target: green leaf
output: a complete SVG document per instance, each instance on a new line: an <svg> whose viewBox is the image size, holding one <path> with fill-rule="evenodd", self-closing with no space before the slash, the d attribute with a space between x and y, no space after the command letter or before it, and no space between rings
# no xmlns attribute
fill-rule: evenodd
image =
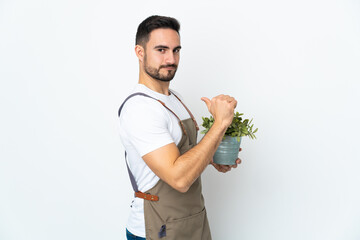
<svg viewBox="0 0 360 240"><path fill-rule="evenodd" d="M258 131L258 127L253 131L254 124L252 124L253 118L250 119L252 120L240 118L242 117L239 116L245 115L243 113L235 112L234 115L232 123L230 125L226 131L224 137L226 136L230 136L237 137L239 138L243 136L247 136L252 139L256 138L257 137L253 134ZM206 134L210 129L214 123L214 119L212 115L208 116L210 117L202 117L203 122L202 125L205 129L201 131L201 133Z"/></svg>

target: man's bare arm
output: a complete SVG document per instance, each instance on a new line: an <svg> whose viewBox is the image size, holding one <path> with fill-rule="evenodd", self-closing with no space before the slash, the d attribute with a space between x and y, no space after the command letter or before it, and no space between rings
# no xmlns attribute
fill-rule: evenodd
<svg viewBox="0 0 360 240"><path fill-rule="evenodd" d="M182 155L181 156L177 146L173 143L169 144L158 149L143 156L143 158L146 163L155 174L175 189L181 192L186 192L192 184L200 175L211 161L213 156L223 137L227 128L232 122L234 110L237 103L235 99L229 96L221 95L210 100L206 98L202 98L215 120L213 125L209 131L197 145Z"/></svg>

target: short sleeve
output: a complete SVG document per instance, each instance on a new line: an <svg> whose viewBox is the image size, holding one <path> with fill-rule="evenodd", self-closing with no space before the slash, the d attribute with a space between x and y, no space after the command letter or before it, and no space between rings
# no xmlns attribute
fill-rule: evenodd
<svg viewBox="0 0 360 240"><path fill-rule="evenodd" d="M163 106L158 102L156 100L141 96L137 96L128 100L123 107L120 117L120 130L124 132L126 137L125 141L133 146L137 151L141 157L161 147L174 142L174 140L171 135L168 127L170 119Z"/></svg>

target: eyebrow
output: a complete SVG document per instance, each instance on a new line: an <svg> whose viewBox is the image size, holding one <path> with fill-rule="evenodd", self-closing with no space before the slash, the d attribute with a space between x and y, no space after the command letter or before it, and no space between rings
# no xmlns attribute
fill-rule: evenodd
<svg viewBox="0 0 360 240"><path fill-rule="evenodd" d="M158 45L153 48L155 49L170 49L168 46L164 45ZM180 45L176 47L175 46L174 50L177 49L181 49L181 46Z"/></svg>

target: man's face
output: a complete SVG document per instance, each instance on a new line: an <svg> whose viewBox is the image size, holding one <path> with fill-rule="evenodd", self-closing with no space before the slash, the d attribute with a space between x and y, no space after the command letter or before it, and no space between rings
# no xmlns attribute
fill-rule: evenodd
<svg viewBox="0 0 360 240"><path fill-rule="evenodd" d="M144 57L144 69L147 74L151 77L158 80L167 82L172 80L176 72L180 57L179 53L181 48L180 43L180 38L177 32L171 29L156 29L151 32L150 35L149 41L147 42Z"/></svg>

